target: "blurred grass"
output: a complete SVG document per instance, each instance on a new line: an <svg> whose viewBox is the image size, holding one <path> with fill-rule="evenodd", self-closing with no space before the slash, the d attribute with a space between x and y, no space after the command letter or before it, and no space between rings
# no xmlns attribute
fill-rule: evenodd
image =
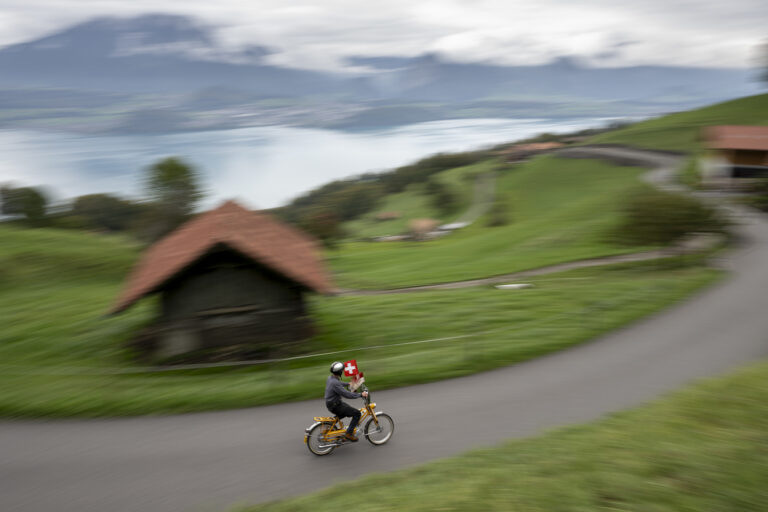
<svg viewBox="0 0 768 512"><path fill-rule="evenodd" d="M701 173L699 163L700 154L694 154L688 158L685 165L681 169L679 177L679 182L688 187L695 190L701 188Z"/></svg>
<svg viewBox="0 0 768 512"><path fill-rule="evenodd" d="M411 242L347 243L328 254L337 284L343 287L366 289L393 288L491 276L568 261L633 252L645 249L619 245L608 240L605 233L618 222L620 197L631 188L639 186L638 176L646 171L635 167L621 167L595 160L560 159L548 155L507 170L498 177L496 194L510 206L512 222L505 226L490 228L482 220L445 238L426 242Z"/></svg>
<svg viewBox="0 0 768 512"><path fill-rule="evenodd" d="M353 239L402 234L408 230L408 224L412 219L425 218L438 219L444 223L449 222L458 217L471 205L474 189L474 181L465 181L464 176L472 176L476 173L486 171L494 166L493 159L474 165L454 168L435 175L435 179L444 184L456 195L458 203L456 213L445 217L431 204L432 198L424 192L425 185L421 183L410 184L403 192L386 195L377 208L352 221L343 224L343 228L349 239ZM376 220L376 216L384 212L396 212L400 214L400 218L384 221Z"/></svg>
<svg viewBox="0 0 768 512"><path fill-rule="evenodd" d="M319 397L329 358L356 357L370 376L372 386L378 389L452 377L514 363L580 343L660 309L712 282L720 273L681 259L589 269L528 279L537 288L510 292L484 288L400 295L313 299L311 307L321 332L306 345L309 352L323 352L491 331L472 338L355 352L262 367L122 375L97 374L105 370L134 368L121 343L152 319L154 302L150 299L116 318L103 318L140 249L127 239L45 229L29 230L0 225L0 400L0 414L7 416L98 416L185 412L247 406ZM394 287L483 277L562 262L641 250L612 244L604 234L617 223L619 203L624 191L636 186L641 169L617 167L600 161L559 159L549 156L501 172L496 191L511 206L513 222L507 226L487 229L481 221L446 238L426 243L347 244L329 256L340 285L365 288ZM708 123L767 123L768 94L645 122L589 141L687 150L695 147L699 127ZM494 163L490 161L444 172L438 177L456 187L464 174Z"/></svg>
<svg viewBox="0 0 768 512"><path fill-rule="evenodd" d="M652 512L704 511L731 512L765 511L768 499L768 364L764 362L725 377L704 381L645 406L589 424L558 429L539 437L515 441L397 472L370 476L302 497L238 510L251 512L314 511L338 510L339 503L355 503L355 509L363 511L453 511L502 510L536 512L615 511Z"/></svg>
<svg viewBox="0 0 768 512"><path fill-rule="evenodd" d="M602 134L589 139L585 144L621 144L644 148L690 152L694 152L700 148L700 129L706 126L728 124L768 125L768 93L730 101L694 110L672 114L638 123L626 128Z"/></svg>
<svg viewBox="0 0 768 512"><path fill-rule="evenodd" d="M314 298L310 304L320 333L306 344L308 353L349 350L342 354L256 367L132 374L99 374L134 368L121 343L152 318L154 301L146 300L123 315L104 318L138 249L123 239L77 233L0 227L0 266L7 270L0 295L0 416L99 416L174 413L241 407L320 397L329 360L356 357L370 377L371 386L378 389L436 380L468 374L524 360L582 342L659 309L713 281L720 273L682 260L589 269L531 279L535 289L503 291L487 287L461 290L378 296ZM469 338L364 351L348 349L467 334L490 330L494 332Z"/></svg>

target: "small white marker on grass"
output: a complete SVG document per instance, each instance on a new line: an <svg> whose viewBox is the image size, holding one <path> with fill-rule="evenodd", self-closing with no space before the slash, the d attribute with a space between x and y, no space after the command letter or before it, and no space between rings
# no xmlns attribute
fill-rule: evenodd
<svg viewBox="0 0 768 512"><path fill-rule="evenodd" d="M529 288L533 287L533 285L528 283L520 283L516 284L508 284L496 285L495 288L505 290L512 290Z"/></svg>

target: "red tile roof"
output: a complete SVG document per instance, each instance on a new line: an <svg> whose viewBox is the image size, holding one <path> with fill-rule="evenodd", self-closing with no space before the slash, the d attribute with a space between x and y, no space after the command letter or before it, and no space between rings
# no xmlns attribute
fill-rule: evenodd
<svg viewBox="0 0 768 512"><path fill-rule="evenodd" d="M233 201L228 201L218 208L199 215L156 243L147 250L132 271L118 299L110 312L117 313L124 310L144 296L158 290L165 282L196 261L217 244L224 244L251 259L271 269L302 286L320 293L330 293L332 289L331 281L322 261L319 246L315 240L296 229L282 223L267 214L248 210Z"/></svg>
<svg viewBox="0 0 768 512"><path fill-rule="evenodd" d="M749 150L768 151L768 126L751 126L729 125L723 125L719 126L711 126L704 129L704 137L709 147L716 149L734 149Z"/></svg>

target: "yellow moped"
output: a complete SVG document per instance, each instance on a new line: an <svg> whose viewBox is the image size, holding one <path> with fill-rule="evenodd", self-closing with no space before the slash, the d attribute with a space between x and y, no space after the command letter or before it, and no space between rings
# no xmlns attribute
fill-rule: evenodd
<svg viewBox="0 0 768 512"><path fill-rule="evenodd" d="M329 454L337 447L351 442L345 439L346 427L338 416L331 417L314 417L314 423L305 429L304 441L311 453L320 456ZM369 391L368 397L364 398L365 403L364 407L360 408L361 416L359 424L355 431L356 436L362 429L364 437L374 445L379 446L388 442L394 431L394 421L388 414L381 412L375 412L376 404L371 401L371 395ZM368 391L367 387L362 390Z"/></svg>

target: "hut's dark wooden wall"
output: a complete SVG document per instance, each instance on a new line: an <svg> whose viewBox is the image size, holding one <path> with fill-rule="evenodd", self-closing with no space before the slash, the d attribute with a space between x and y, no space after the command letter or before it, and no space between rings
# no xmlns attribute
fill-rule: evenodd
<svg viewBox="0 0 768 512"><path fill-rule="evenodd" d="M217 358L225 353L230 359L279 356L298 341L309 338L313 333L312 324L306 313L303 290L291 281L224 246L218 246L165 284L161 290L161 312L157 322L144 336L142 342L150 356L162 359L190 352L231 347L230 351L219 350Z"/></svg>
<svg viewBox="0 0 768 512"><path fill-rule="evenodd" d="M304 303L300 287L269 270L230 250L221 248L208 254L163 287L161 321L171 322L208 312L212 314L229 309L250 307L263 310L283 310L291 315L304 314Z"/></svg>

